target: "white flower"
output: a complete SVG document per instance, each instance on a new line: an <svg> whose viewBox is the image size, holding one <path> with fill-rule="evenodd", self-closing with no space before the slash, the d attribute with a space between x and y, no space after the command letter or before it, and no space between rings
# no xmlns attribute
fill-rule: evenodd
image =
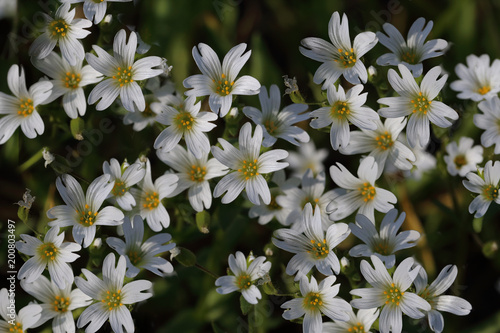
<svg viewBox="0 0 500 333"><path fill-rule="evenodd" d="M85 114L87 105L83 87L90 84L96 83L102 80L102 75L98 72L88 65L82 67L82 61L78 60L74 65L70 65L66 60L62 58L55 52L51 52L48 56L42 59L32 58L33 65L45 74L52 78L50 81L53 85L52 93L46 102L51 102L63 95L63 106L64 110L69 117L73 119Z"/></svg>
<svg viewBox="0 0 500 333"><path fill-rule="evenodd" d="M0 92L0 114L4 115L0 120L0 144L5 143L19 126L25 135L31 139L44 132L44 123L37 110L38 105L46 104L53 87L51 83L46 81L41 81L32 85L29 90L26 88L25 77L23 68L16 65L12 65L9 70L7 76L7 82L10 90L15 97Z"/></svg>
<svg viewBox="0 0 500 333"><path fill-rule="evenodd" d="M431 310L427 312L428 320L430 329L435 332L438 333L442 332L444 328L444 320L442 315L439 311L447 312L462 316L469 314L472 309L472 307L470 303L464 299L456 296L448 295L441 295L452 285L456 278L458 271L457 267L454 265L448 265L441 271L436 279L429 285L428 284L427 274L424 268L420 266L420 270L414 282L416 291L417 294L427 301L428 301L431 306Z"/></svg>
<svg viewBox="0 0 500 333"><path fill-rule="evenodd" d="M196 158L193 154L185 150L181 145L176 145L171 151L165 152L161 150L157 150L157 154L160 160L174 169L179 179L177 186L170 195L172 197L188 189L188 197L191 205L195 211L200 212L211 207L212 199L212 195L208 181L213 178L223 176L228 172L227 167L214 158L208 159L208 153L202 154L201 158Z"/></svg>
<svg viewBox="0 0 500 333"><path fill-rule="evenodd" d="M78 61L82 61L85 56L83 45L78 40L86 37L91 32L83 28L89 28L93 23L86 19L75 19L76 8L70 9L70 3L65 3L56 10L54 18L42 13L45 19L45 23L44 32L38 37L35 40L30 47L29 51L29 55L41 59L46 58L58 43L63 57L71 65L76 65Z"/></svg>
<svg viewBox="0 0 500 333"><path fill-rule="evenodd" d="M337 296L340 288L340 284L333 285L337 277L333 275L321 280L319 287L316 280L312 275L309 282L307 276L302 276L300 280L300 289L302 297L293 299L282 304L280 307L286 309L283 314L283 318L290 320L296 319L304 315L303 324L303 333L314 333L321 332L322 328L322 314L324 314L333 320L346 321L350 319L349 314L352 310L351 306L344 300Z"/></svg>
<svg viewBox="0 0 500 333"><path fill-rule="evenodd" d="M283 225L289 225L288 217L291 213L291 209L283 207L277 203L277 197L290 189L297 187L301 180L295 177L286 179L286 175L284 170L279 170L273 174L271 181L279 186L270 188L271 198L269 205L262 203L258 205L253 205L249 210L249 218L258 218L258 223L262 225L269 223L274 218Z"/></svg>
<svg viewBox="0 0 500 333"><path fill-rule="evenodd" d="M463 99L470 99L476 102L494 97L500 92L500 60L496 59L493 62L490 67L490 57L486 54L480 56L470 55L466 57L467 67L461 63L455 67L455 71L460 80L456 80L450 84L450 88L460 93L456 97Z"/></svg>
<svg viewBox="0 0 500 333"><path fill-rule="evenodd" d="M271 197L268 185L262 174L273 172L285 168L289 163L277 161L288 156L287 151L280 149L276 149L260 154L261 145L263 137L263 132L261 127L257 126L252 138L252 127L250 123L245 123L241 128L239 135L239 150L224 139L220 138L218 140L223 149L213 146L212 153L217 160L234 171L225 176L219 181L214 190L214 197L218 197L227 192L222 199L222 203L226 204L232 202L245 188L249 200L254 204L260 204L261 199L264 204L270 204Z"/></svg>
<svg viewBox="0 0 500 333"><path fill-rule="evenodd" d="M154 143L154 148L159 149L163 152L167 152L173 149L178 144L182 137L184 137L188 150L199 159L210 152L210 141L205 133L211 131L216 125L209 122L217 120L217 115L211 112L200 112L201 101L195 104L196 98L191 96L184 101L179 109L156 102L151 104L151 108L157 113L161 112L156 119L159 123L167 126L158 136Z"/></svg>
<svg viewBox="0 0 500 333"><path fill-rule="evenodd" d="M185 79L183 83L185 88L193 88L185 92L186 96L190 96L199 97L209 95L209 103L210 109L221 117L224 117L229 111L232 103L233 95L254 95L259 93L260 83L253 77L246 75L236 79L240 71L251 55L251 51L244 53L247 45L242 43L234 47L226 54L221 65L220 61L217 55L211 47L200 42L197 47L193 47L192 54L195 61L202 74L193 75Z"/></svg>
<svg viewBox="0 0 500 333"><path fill-rule="evenodd" d="M96 45L92 45L97 56L87 52L86 60L94 69L108 77L93 88L88 98L88 103L93 104L100 99L100 102L96 106L96 110L103 110L108 108L119 95L124 108L132 112L145 110L145 100L141 89L137 82L162 74L162 69L153 69L161 64L161 58L156 56L150 56L142 58L134 62L134 58L137 47L137 37L135 33L131 32L127 44L125 30L121 29L115 36L113 46L113 57L100 47Z"/></svg>
<svg viewBox="0 0 500 333"><path fill-rule="evenodd" d="M153 231L158 232L170 225L170 217L167 211L161 201L168 196L170 197L177 186L178 176L174 174L169 174L158 177L153 184L149 158L146 162L146 173L143 179L139 184L140 189L133 188L130 190L136 201L137 205L132 211L131 215L138 214L144 219L146 219L149 226Z"/></svg>
<svg viewBox="0 0 500 333"><path fill-rule="evenodd" d="M326 182L325 172L321 172L315 177L309 168L303 175L301 181L301 189L296 186L285 189L283 194L276 197L276 202L282 207L289 212L286 221L286 225L292 225L292 228L300 232L304 230L304 226L301 219L302 212L307 203L309 203L318 208L320 212L322 229L326 231L332 223L326 211L328 204L345 191L337 189L325 192Z"/></svg>
<svg viewBox="0 0 500 333"><path fill-rule="evenodd" d="M478 105L479 110L483 111L483 114L479 113L475 114L473 118L474 125L479 128L485 130L481 137L481 144L485 147L489 147L495 145L494 154L500 154L500 99L496 96L484 101L480 102Z"/></svg>
<svg viewBox="0 0 500 333"><path fill-rule="evenodd" d="M221 294L227 294L237 290L241 292L246 301L251 304L257 304L259 299L262 297L261 292L255 284L256 280L260 279L268 273L271 267L271 262L265 262L267 257L260 256L252 260L247 260L241 251L237 251L235 256L231 253L228 259L229 267L233 275L220 276L215 282L216 287L220 287L215 290Z"/></svg>
<svg viewBox="0 0 500 333"><path fill-rule="evenodd" d="M425 19L421 17L416 20L410 27L406 42L398 30L392 24L386 23L382 25L387 35L377 31L377 36L380 43L392 51L392 53L387 53L381 56L376 60L377 64L383 66L403 64L412 72L414 77L418 77L422 75L423 69L422 61L431 58L439 56L443 54L448 45L447 41L440 39L435 39L425 42L433 26L433 22L429 21L426 25Z"/></svg>
<svg viewBox="0 0 500 333"><path fill-rule="evenodd" d="M377 231L372 221L359 213L356 217L356 224L350 223L349 226L353 234L365 243L352 247L348 254L354 257L368 257L375 255L384 262L387 269L391 268L395 265L396 261L394 253L400 250L415 246L420 237L420 233L414 230L408 230L397 233L404 221L406 215L403 211L397 219L397 209L391 209L385 216L382 221L380 227L380 232Z"/></svg>
<svg viewBox="0 0 500 333"><path fill-rule="evenodd" d="M322 333L369 333L369 331L374 322L378 319L379 313L379 309L362 309L355 314L352 310L348 313L349 315L349 321L338 321L323 323L323 328Z"/></svg>
<svg viewBox="0 0 500 333"><path fill-rule="evenodd" d="M99 1L91 0L60 0L61 2L66 3L79 3L84 2L83 7L84 14L87 19L91 21L94 20L94 24L100 23L104 17L106 13L107 7L107 2L128 2L133 0L97 0Z"/></svg>
<svg viewBox="0 0 500 333"><path fill-rule="evenodd" d="M327 276L340 273L340 263L333 249L344 240L350 233L349 227L344 223L336 223L329 226L325 234L322 228L320 213L318 207L313 211L312 205L308 203L303 210L302 221L304 232L286 228L276 230L272 240L274 245L284 250L295 254L289 262L286 268L286 273L289 275L297 274L295 278L297 280L303 275L308 274L312 267L316 267L319 272Z"/></svg>
<svg viewBox="0 0 500 333"><path fill-rule="evenodd" d="M315 73L313 80L317 85L324 81L322 89L326 89L330 86L334 84L341 75L351 84L365 83L367 80L367 72L365 66L359 59L375 46L378 40L374 32L364 32L357 35L352 45L350 40L347 15L343 14L342 23L338 12L334 12L329 22L328 29L329 37L332 43L330 43L322 39L313 37L306 38L301 41L303 47L299 47L300 52L307 57L322 63Z"/></svg>
<svg viewBox="0 0 500 333"><path fill-rule="evenodd" d="M87 269L83 268L82 272L88 280L86 280L79 276L75 278L75 283L80 290L98 302L93 304L84 310L78 319L77 326L81 328L91 322L84 332L91 333L98 331L101 326L109 319L113 331L117 333L123 333L123 327L127 333L135 330L132 317L127 305L143 301L151 297L152 293L140 292L152 288L152 282L145 280L138 280L130 282L124 285L126 265L125 257L120 256L115 270L115 254L109 253L104 260L102 271L102 280Z"/></svg>
<svg viewBox="0 0 500 333"><path fill-rule="evenodd" d="M362 260L360 268L363 276L373 288L360 288L351 290L350 294L361 297L351 301L352 306L359 309L368 309L381 307L381 312L379 320L379 329L381 333L401 333L403 324L402 317L403 313L414 319L420 319L426 315L421 311L429 311L431 307L428 302L416 294L407 291L417 275L421 267L411 268L414 262L413 258L407 258L400 263L391 277L383 263L377 256L372 255L371 258L374 268L365 260Z"/></svg>
<svg viewBox="0 0 500 333"><path fill-rule="evenodd" d="M144 224L142 219L139 215L135 215L132 220L126 216L122 225L125 239L125 242L115 237L110 237L106 239L107 244L117 252L120 256L125 256L127 269L126 276L132 278L136 276L142 268L146 269L160 276L165 276L173 272L173 267L171 263L157 255L169 251L175 247L176 243L169 243L172 238L170 234L166 233L156 234L143 242L144 232Z"/></svg>
<svg viewBox="0 0 500 333"><path fill-rule="evenodd" d="M315 117L310 123L311 127L317 129L331 125L330 136L330 143L334 150L347 146L350 140L350 133L349 124L351 123L362 129L371 130L376 130L379 117L377 113L369 107L363 106L367 98L367 93L360 94L364 86L360 84L353 87L345 93L344 89L339 85L337 91L334 85L328 87L327 96L330 106L320 108L311 112L311 117Z"/></svg>
<svg viewBox="0 0 500 333"><path fill-rule="evenodd" d="M346 217L358 209L358 214L364 215L374 223L374 210L385 213L393 208L393 203L397 202L396 196L389 191L381 188L375 187L375 182L378 178L378 166L375 160L371 155L362 160L358 169L358 174L359 178L354 177L342 164L338 163L330 167L330 174L334 182L342 188L348 190L347 193L334 199L327 207L327 210L330 214L330 219L337 221Z"/></svg>
<svg viewBox="0 0 500 333"><path fill-rule="evenodd" d="M450 143L445 147L448 154L444 156L444 159L447 164L447 169L450 175L456 176L457 174L463 177L469 172L477 170L477 165L483 161L483 147L479 145L473 147L474 143L474 139L467 137L461 137L458 144L454 141Z"/></svg>
<svg viewBox="0 0 500 333"><path fill-rule="evenodd" d="M21 281L21 285L24 290L41 302L42 309L41 316L37 323L37 326L42 324L49 320L53 319L52 326L52 332L57 333L75 333L75 323L73 317L72 311L78 308L85 307L91 304L91 298L84 294L81 290L77 289L71 290L72 284L68 284L65 288L61 289L53 282L49 281L46 277L42 275L31 283L27 283L25 279Z"/></svg>
<svg viewBox="0 0 500 333"><path fill-rule="evenodd" d="M41 317L42 307L37 304L30 304L22 308L17 314L14 307L15 301L15 294L10 292L5 288L0 289L0 316L4 319L0 321L0 333L23 333L27 330L38 326L37 324Z"/></svg>
<svg viewBox="0 0 500 333"><path fill-rule="evenodd" d="M141 163L137 162L130 165L124 161L122 167L116 159L112 158L109 162L105 161L103 164L103 173L110 175L110 181L114 182L114 186L108 196L114 198L118 204L123 210L130 211L136 204L136 202L129 190L130 187L136 184L144 178L146 171L145 166Z"/></svg>
<svg viewBox="0 0 500 333"><path fill-rule="evenodd" d="M470 191L474 193L478 193L479 195L475 197L469 206L469 213L473 214L475 212L474 218L482 217L486 212L493 201L500 205L499 187L500 189L500 161L495 161L494 165L492 160L486 162L483 172L479 175L470 171L466 176L468 180L463 180L463 185Z"/></svg>
<svg viewBox="0 0 500 333"><path fill-rule="evenodd" d="M406 118L387 118L383 124L379 117L376 122L377 126L377 130L364 130L351 132L349 144L345 147L340 148L340 153L348 155L364 153L369 153L369 156L373 156L378 165L378 178L382 173L386 166L386 162L390 165L394 165L397 169L404 170L410 170L413 166L412 162L415 162L416 158L411 149L397 138L406 125Z"/></svg>
<svg viewBox="0 0 500 333"><path fill-rule="evenodd" d="M32 257L25 262L18 272L18 279L26 279L26 283L31 283L39 278L47 266L51 278L60 289L72 284L74 280L74 276L72 268L68 263L74 262L80 255L71 252L80 251L81 247L79 244L68 242L63 243L64 237L64 232L59 234L60 228L56 226L50 229L46 234L43 242L37 238L25 234L21 234L21 241L16 242L16 248L22 253Z"/></svg>
<svg viewBox="0 0 500 333"><path fill-rule="evenodd" d="M293 175L298 177L302 177L305 172L310 168L315 176L324 170L324 166L323 162L328 155L328 150L323 148L317 150L314 143L312 140L308 142L301 144L298 148L298 152L290 152L289 155L285 160L289 163L290 168L293 169Z"/></svg>
<svg viewBox="0 0 500 333"><path fill-rule="evenodd" d="M73 226L72 233L73 237L77 243L82 244L84 248L89 247L94 239L97 225L101 225L116 226L121 224L124 217L124 215L119 209L109 206L99 210L102 204L114 186L113 182L109 183L110 175L103 175L95 179L89 186L85 195L79 183L71 175L65 174L57 178L56 182L56 186L65 204L53 207L47 211L47 217L55 220L48 223L49 226L56 226L61 227Z"/></svg>
<svg viewBox="0 0 500 333"><path fill-rule="evenodd" d="M446 73L439 80L438 78L441 73L441 68L437 66L431 69L424 77L419 87L411 73L407 67L401 64L397 66L402 75L400 78L395 70L389 68L388 77L389 82L392 87L400 96L398 97L385 97L378 100L377 103L388 105L388 107L383 107L378 111L381 116L388 118L393 118L409 116L407 131L408 141L411 147L419 146L422 147L426 146L430 138L430 129L429 122L445 129L453 124L449 121L458 119L458 113L441 101L433 100L437 97L444 85L448 76Z"/></svg>
<svg viewBox="0 0 500 333"><path fill-rule="evenodd" d="M256 108L248 106L243 108L243 113L257 125L263 127L264 137L262 145L265 147L272 147L279 137L297 146L301 143L308 142L310 138L306 131L299 127L292 125L294 124L309 119L309 112L304 113L309 107L305 104L294 104L287 106L280 111L281 95L280 91L277 85L271 85L268 96L267 89L262 85L259 95L262 111Z"/></svg>

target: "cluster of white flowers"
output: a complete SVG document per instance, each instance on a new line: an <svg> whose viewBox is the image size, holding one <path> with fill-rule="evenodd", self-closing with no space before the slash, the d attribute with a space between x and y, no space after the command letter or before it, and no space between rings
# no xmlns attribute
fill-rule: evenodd
<svg viewBox="0 0 500 333"><path fill-rule="evenodd" d="M98 331L108 319L113 332L135 331L130 305L153 297L151 281L136 278L143 269L162 277L174 274L174 266L160 255L175 249L171 234L162 231L170 226L173 217L166 207L169 200L182 195L197 214L209 211L215 199L224 204L247 200L248 214L264 225L275 219L282 225L273 233L272 244L292 255L284 271L297 282L294 297L281 305L285 320L303 319L303 332L368 332L377 319L380 333L402 333L403 315L416 319L427 317L431 330L442 333L444 320L439 310L467 316L472 306L461 297L441 295L451 286L457 274L457 266L447 265L430 286L424 268L410 256L398 262L400 251L415 246L422 234L412 229L398 232L407 216L393 207L399 201L393 188L384 188L382 174L403 176L425 170L425 150L431 140L432 125L449 129L460 115L439 97L448 77L438 66L424 72L423 60L443 54L449 43L441 39L425 42L433 24L420 17L411 27L406 42L397 28L386 22L383 33L362 32L351 43L347 16L334 12L327 29L332 43L313 37L302 39L301 54L321 63L312 80L325 91L326 100L314 111L304 102L281 107L281 92L277 85L262 86L256 78L246 75L237 77L252 54L243 42L230 49L221 62L215 51L203 42L192 48L192 56L201 73L183 79L184 92L176 92L169 78L164 77L165 60L156 56L138 56L138 33L121 29L115 35L111 53L95 44L87 54L81 40L91 33L87 28L104 20L108 2L129 0L64 0L53 17L47 16L44 31L33 43L29 51L33 65L49 77L26 88L24 68L13 64L6 79L13 96L0 92L0 145L8 141L19 126L28 139L43 135L45 127L37 107L62 99L62 109L72 120L86 115L89 106L106 113L119 97L124 124L132 124L136 133L153 124L160 129L148 148L156 150L156 157L138 156L136 162L103 161L101 175L90 181L86 191L72 174L61 174L54 182L64 204L53 206L45 213L50 220L43 240L23 233L17 244L18 251L29 257L17 274L25 291L42 303L21 309L15 325L0 320L0 327L18 331L39 326L52 319L53 332L76 332L72 309L85 308L75 323L89 333ZM500 163L484 155L484 149L495 145L494 152L500 154L500 93L499 59L490 66L488 56L466 58L468 66L458 65L456 71L461 80L451 83L451 88L460 92L457 97L476 101L481 112L473 116L475 126L484 130L479 146L466 136L448 144L443 159L451 176L466 177L462 185L477 195L468 208L476 218L484 215L493 201L500 205ZM263 297L260 286L269 282L272 265L265 256L254 257L238 251L228 256L229 274L216 278L217 293L224 294L239 291L248 304L256 305ZM377 65L397 67L388 70L387 83L395 93L378 97L378 111L368 105L368 73L361 59L379 42L392 51L377 58ZM355 177L344 162L330 163L329 175L336 187L330 189L323 162L328 154L326 149L316 150L306 127L329 130L331 148L343 155L362 154ZM101 272L84 268L75 273L71 265L96 239L101 230L113 231L125 238L108 237L105 243L119 255L118 260L110 250L104 259ZM337 276L344 273L338 248L352 233L362 244L352 238L348 254L364 279L349 291L355 298L342 300ZM233 103L237 95L258 95L260 108ZM160 160L166 172L153 180L152 164ZM238 135L225 130L228 122L241 119ZM86 19L75 19L75 5L81 1ZM280 144L298 146L299 154L279 148ZM2 288L0 299L3 309L8 299ZM83 87L94 85L86 100ZM322 314L334 321L323 324ZM64 241L71 229L72 241ZM231 109L242 110L237 118ZM155 235L144 240L147 231ZM350 124L360 129L351 132ZM215 141L212 136L223 132Z"/></svg>

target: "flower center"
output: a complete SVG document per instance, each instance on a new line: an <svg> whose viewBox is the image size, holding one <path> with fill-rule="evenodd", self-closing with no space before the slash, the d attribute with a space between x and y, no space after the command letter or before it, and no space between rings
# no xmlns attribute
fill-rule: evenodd
<svg viewBox="0 0 500 333"><path fill-rule="evenodd" d="M65 76L64 83L66 88L68 88L75 89L79 87L79 83L81 80L81 74L77 73L78 74L67 72Z"/></svg>
<svg viewBox="0 0 500 333"><path fill-rule="evenodd" d="M244 274L239 276L238 276L236 280L237 285L239 288L240 289L247 289L252 285L251 283L251 279L249 275Z"/></svg>
<svg viewBox="0 0 500 333"><path fill-rule="evenodd" d="M81 212L76 212L80 214L80 224L87 227L92 226L95 222L98 212L93 212L89 209L89 205L87 203L84 210L83 208Z"/></svg>
<svg viewBox="0 0 500 333"><path fill-rule="evenodd" d="M467 161L464 155L457 155L454 160L457 170L458 169L462 168L463 166L467 164Z"/></svg>
<svg viewBox="0 0 500 333"><path fill-rule="evenodd" d="M338 52L337 59L334 59L334 61L341 65L341 66L345 68L349 68L354 66L356 62L356 56L352 47L349 51L344 50L340 48L339 47Z"/></svg>
<svg viewBox="0 0 500 333"><path fill-rule="evenodd" d="M358 322L357 324L349 328L348 327L348 332L353 333L365 333L364 328L364 327L361 322Z"/></svg>
<svg viewBox="0 0 500 333"><path fill-rule="evenodd" d="M479 94L484 95L491 91L491 87L489 85L485 85L481 87L477 90Z"/></svg>
<svg viewBox="0 0 500 333"><path fill-rule="evenodd" d="M180 112L175 118L175 124L177 125L178 129L182 131L186 131L191 130L194 123L194 119L189 112Z"/></svg>
<svg viewBox="0 0 500 333"><path fill-rule="evenodd" d="M54 261L57 255L57 247L52 243L44 243L38 247L38 251L42 258L46 260L47 261Z"/></svg>
<svg viewBox="0 0 500 333"><path fill-rule="evenodd" d="M344 101L337 101L331 108L331 109L330 113L332 117L336 117L340 119L350 114L350 111L348 103Z"/></svg>
<svg viewBox="0 0 500 333"><path fill-rule="evenodd" d="M153 194L146 194L145 201L147 202L143 203L143 205L144 208L149 208L147 209L152 210L158 206L160 202L158 193L156 192L151 193Z"/></svg>
<svg viewBox="0 0 500 333"><path fill-rule="evenodd" d="M267 119L264 123L265 128L269 134L273 134L273 133L278 131L279 129L279 124L277 120Z"/></svg>
<svg viewBox="0 0 500 333"><path fill-rule="evenodd" d="M424 115L427 114L429 108L432 102L424 97L420 91L418 95L415 99L411 100L411 103L413 107L413 113L422 112L423 112Z"/></svg>
<svg viewBox="0 0 500 333"><path fill-rule="evenodd" d="M369 183L368 182L364 182L361 187L358 188L361 193L361 194L363 197L364 202L367 202L373 200L375 196L376 192L375 188Z"/></svg>
<svg viewBox="0 0 500 333"><path fill-rule="evenodd" d="M314 310L320 310L320 309L323 304L320 294L316 292L309 292L304 298L303 302L303 306L305 309Z"/></svg>
<svg viewBox="0 0 500 333"><path fill-rule="evenodd" d="M218 86L216 87L216 91L219 95L224 96L229 95L229 94L231 91L234 84L234 81L229 82L225 74L222 74L220 79L217 82ZM215 82L215 80L212 81Z"/></svg>
<svg viewBox="0 0 500 333"><path fill-rule="evenodd" d="M109 312L123 305L121 302L123 296L121 294L121 290L117 290L116 292L112 292L108 290L106 292L106 297L102 299L102 303L103 303L107 304Z"/></svg>
<svg viewBox="0 0 500 333"><path fill-rule="evenodd" d="M206 174L206 166L201 167L199 166L193 165L191 166L190 175L190 179L193 181L201 182L204 181L204 178Z"/></svg>
<svg viewBox="0 0 500 333"><path fill-rule="evenodd" d="M125 194L126 190L126 186L124 182L119 180L117 182L116 180L112 190L112 194L115 196L121 196Z"/></svg>
<svg viewBox="0 0 500 333"><path fill-rule="evenodd" d="M117 69L117 74L112 77L113 79L117 80L121 88L122 87L124 86L124 84L128 84L134 82L131 76L132 70L131 72L132 67L130 65L127 69L119 67Z"/></svg>
<svg viewBox="0 0 500 333"><path fill-rule="evenodd" d="M65 37L69 29L68 30L69 27L65 20L61 19L57 20L55 20L50 23L48 27L50 34L54 37L58 38Z"/></svg>
<svg viewBox="0 0 500 333"><path fill-rule="evenodd" d="M54 311L59 312L63 312L63 313L67 311L70 304L70 298L68 297L66 298L56 295L53 303L54 305Z"/></svg>
<svg viewBox="0 0 500 333"><path fill-rule="evenodd" d="M484 187L483 190L483 194L487 199L487 200L491 201L495 200L498 196L499 195L498 191L498 187L494 187L494 186L490 184L490 185Z"/></svg>
<svg viewBox="0 0 500 333"><path fill-rule="evenodd" d="M390 288L383 292L386 297L385 305L386 303L386 305L391 303L399 307L401 298L404 294L405 293L401 291L394 285L396 284L392 283Z"/></svg>
<svg viewBox="0 0 500 333"><path fill-rule="evenodd" d="M140 262L142 258L140 255L142 255L142 251L138 250L131 249L127 254L131 263L135 266Z"/></svg>
<svg viewBox="0 0 500 333"><path fill-rule="evenodd" d="M403 61L409 64L417 64L419 61L419 57L417 57L416 53L412 51L408 50L405 53L401 54L401 61Z"/></svg>
<svg viewBox="0 0 500 333"><path fill-rule="evenodd" d="M388 255L392 253L392 247L389 246L385 240L379 240L373 247L373 251L382 255Z"/></svg>
<svg viewBox="0 0 500 333"><path fill-rule="evenodd" d="M431 291L427 289L427 287L418 295L421 297L429 303L430 303L432 307L434 307L432 303L433 303L435 296L434 294L431 294Z"/></svg>
<svg viewBox="0 0 500 333"><path fill-rule="evenodd" d="M246 181L247 180L251 177L258 176L259 174L257 171L257 159L254 159L253 162L247 162L245 159L240 169L238 169L238 172L242 173L245 177Z"/></svg>
<svg viewBox="0 0 500 333"><path fill-rule="evenodd" d="M95 3L99 3L104 2L104 0L91 0Z"/></svg>
<svg viewBox="0 0 500 333"><path fill-rule="evenodd" d="M34 110L34 108L33 101L30 99L22 99L21 97L20 102L19 109L17 110L17 114L26 117L31 114Z"/></svg>
<svg viewBox="0 0 500 333"><path fill-rule="evenodd" d="M22 328L22 324L20 322L16 322L16 324L15 325L11 323L10 325L9 332L20 333L24 333L24 330Z"/></svg>
<svg viewBox="0 0 500 333"><path fill-rule="evenodd" d="M329 249L325 238L323 241L317 241L313 239L311 239L311 250L308 251L308 253L311 253L313 258L318 259L323 259L327 257L329 253Z"/></svg>
<svg viewBox="0 0 500 333"><path fill-rule="evenodd" d="M378 135L375 139L377 143L378 148L383 149L381 150L386 150L392 147L394 143L391 135L388 131L386 131L382 134Z"/></svg>

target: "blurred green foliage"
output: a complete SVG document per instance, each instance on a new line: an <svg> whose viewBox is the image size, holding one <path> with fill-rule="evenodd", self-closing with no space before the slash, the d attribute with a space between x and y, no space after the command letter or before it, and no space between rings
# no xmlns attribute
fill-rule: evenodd
<svg viewBox="0 0 500 333"><path fill-rule="evenodd" d="M355 0L351 1L250 0L142 0L135 6L131 3L112 3L107 10L114 15L111 24L92 28L92 34L84 41L87 52L95 42L109 48L116 32L125 25L134 25L144 41L153 45L148 55L164 56L173 67L172 78L181 93L183 78L199 72L191 56L191 48L201 42L209 44L221 57L233 46L244 41L253 54L242 72L254 76L264 85L276 84L284 91L282 76L296 77L303 96L310 102L322 97L310 78L319 64L299 54L298 47L303 38L312 36L328 39L328 23L333 11L348 14L351 37L364 30L379 31L384 22L393 23L405 37L409 27L419 16L435 22L429 39L442 38L450 42L450 48L444 56L425 61L425 70L440 64L451 74L448 83L456 78L453 68L470 54L489 54L492 60L500 56L500 0L396 1ZM500 258L497 250L485 258L482 246L500 240L499 207L494 204L479 225L466 210L472 197L457 178L449 178L442 163L421 181L410 181L402 188L386 179L389 189L396 193L400 211L410 206L425 230L427 245L435 265L431 279L446 265L452 263L459 267L459 276L451 291L467 300L474 306L471 314L464 318L445 314L445 332L500 332ZM28 222L43 233L47 226L46 209L62 202L55 188L56 173L50 168L44 168L40 150L45 146L69 161L74 173L85 183L102 174L102 162L111 158L135 160L140 153L146 153L152 161L154 179L168 169L155 156L152 144L159 132L157 128L149 128L139 133L123 125L119 111L114 108L99 112L89 105L83 120L83 141L78 141L71 135L69 119L57 103L42 108L41 113L46 125L45 133L33 140L26 139L18 130L6 144L0 147L0 232L5 233L7 219L17 219L17 202L28 187L36 197ZM283 331L300 332L302 326L282 320L279 305L290 298L267 295L248 317L240 313L238 294L220 295L215 292L214 278L192 266L184 267L174 261L175 275L162 279L143 271L139 277L154 280L154 297L133 310L137 332L248 332L248 320L258 323L257 332ZM247 217L248 205L241 197L230 205L219 205L216 198L211 213L209 233L199 232L200 222L182 196L165 203L173 221L168 229L177 244L195 253L197 262L217 275L226 275L227 256L237 250L262 256L274 230L280 226L275 222L265 227ZM35 37L28 33L30 24L39 20L40 2L23 0L18 2L17 15L0 19L2 31L1 42L0 90L7 93L6 74L11 64L24 64L29 86L43 76L30 63L26 50ZM480 132L472 125L472 116L477 110L473 103L458 100L450 89L443 91L443 99L462 115L456 126L445 133L443 142L435 140L430 150L442 157L442 146L451 139L463 135L473 136L478 143ZM279 292L287 291L292 281L284 273L284 265L292 256L274 248L271 258L273 283ZM374 64L377 57L387 51L378 44L364 59L365 65ZM354 166L358 161L333 152L325 165L338 161ZM312 134L317 146L330 148L327 134L319 132ZM424 332L425 324L409 325L405 320L405 332ZM0 275L5 273L6 246L0 246ZM238 98L240 104L259 106L257 96ZM341 277L341 297L350 298L347 280ZM377 96L373 86L368 86L369 102L375 108ZM74 263L75 274L86 264L88 258L84 256ZM16 233L28 233L30 229L18 221ZM99 231L103 239L114 234L109 227ZM30 299L20 292L18 306L26 304ZM57 1L40 1L52 9ZM455 193L458 205L454 208L451 193ZM348 252L346 247L339 249L339 255ZM499 158L487 149L490 158ZM291 103L285 96L282 105ZM50 323L42 327L50 332ZM383 68L378 75L386 75ZM284 149L295 149L283 144Z"/></svg>

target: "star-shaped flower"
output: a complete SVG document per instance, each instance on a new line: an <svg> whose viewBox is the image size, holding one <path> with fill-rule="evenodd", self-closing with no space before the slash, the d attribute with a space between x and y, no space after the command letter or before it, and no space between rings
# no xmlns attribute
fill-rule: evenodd
<svg viewBox="0 0 500 333"><path fill-rule="evenodd" d="M351 84L365 83L368 77L366 69L360 58L375 46L378 40L374 32L364 32L357 35L352 44L350 39L347 16L344 14L341 21L340 16L338 12L334 12L329 22L328 31L331 43L319 38L312 37L306 38L301 41L302 46L299 49L302 54L307 57L322 63L315 73L313 80L315 84L320 84L324 81L322 89L326 89L334 84L341 75Z"/></svg>
<svg viewBox="0 0 500 333"><path fill-rule="evenodd" d="M450 127L453 121L458 119L457 112L442 102L435 100L446 82L448 75L444 74L440 79L441 68L437 66L431 69L423 78L419 87L409 69L405 66L400 64L398 68L401 74L401 78L394 69L390 69L388 73L388 79L391 86L400 96L398 97L386 97L378 99L378 103L388 105L388 107L381 108L378 112L382 117L393 118L408 116L407 135L410 147L414 147L418 145L422 147L426 146L430 139L430 122L440 127L445 128Z"/></svg>

